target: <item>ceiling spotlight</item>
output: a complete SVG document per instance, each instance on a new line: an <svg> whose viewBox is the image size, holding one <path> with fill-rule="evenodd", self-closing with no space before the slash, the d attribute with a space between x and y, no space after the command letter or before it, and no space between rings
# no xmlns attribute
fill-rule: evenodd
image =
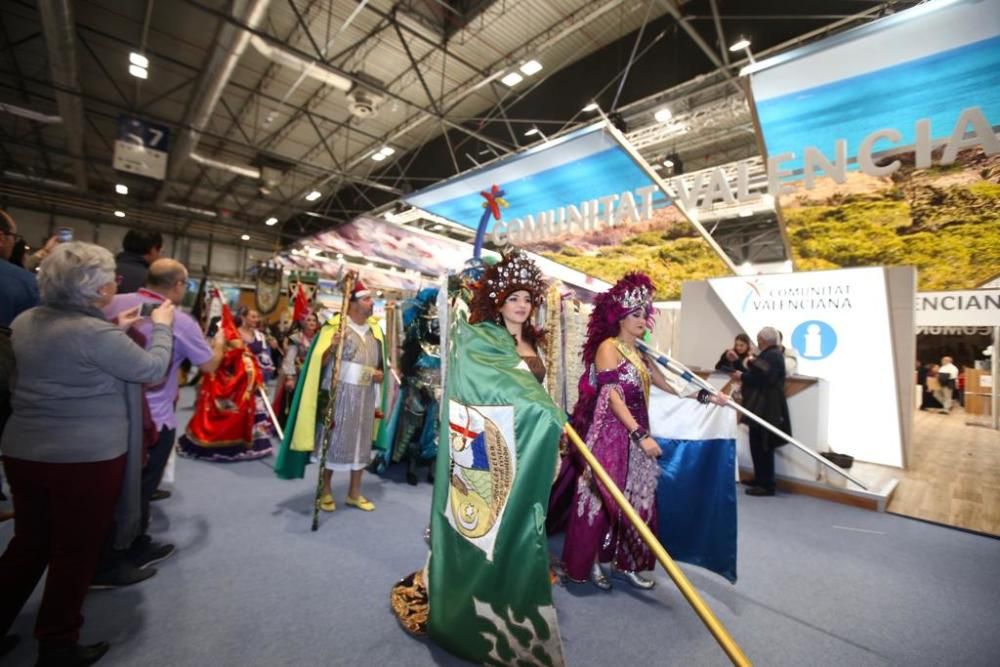
<svg viewBox="0 0 1000 667"><path fill-rule="evenodd" d="M532 127L523 134L526 136L532 136L538 134L539 132L538 128L534 127Z"/></svg>
<svg viewBox="0 0 1000 667"><path fill-rule="evenodd" d="M664 165L662 166L669 168L674 166L674 162L673 161L669 159L665 159L662 164Z"/></svg>
<svg viewBox="0 0 1000 667"><path fill-rule="evenodd" d="M444 229L444 226L438 223L439 224L435 224L428 228L428 231L435 232L440 231Z"/></svg>
<svg viewBox="0 0 1000 667"><path fill-rule="evenodd" d="M148 69L149 65L149 61L147 57L137 52L132 51L129 55L129 60L130 64L140 67L144 69Z"/></svg>
<svg viewBox="0 0 1000 667"><path fill-rule="evenodd" d="M586 112L590 112L597 111L600 107L596 102L592 102L583 107L582 111Z"/></svg>
<svg viewBox="0 0 1000 667"><path fill-rule="evenodd" d="M751 45L750 41L745 38L741 37L738 41L729 46L729 52L737 52L747 48Z"/></svg>
<svg viewBox="0 0 1000 667"><path fill-rule="evenodd" d="M119 209L114 211L114 216L120 218L124 218L127 216L126 215L124 211Z"/></svg>
<svg viewBox="0 0 1000 667"><path fill-rule="evenodd" d="M116 193L122 195L127 195L129 191L127 185L121 184L116 184L115 189Z"/></svg>
<svg viewBox="0 0 1000 667"><path fill-rule="evenodd" d="M387 157L387 155L383 153L379 152L372 154L372 159L377 162L379 162L384 161Z"/></svg>
<svg viewBox="0 0 1000 667"><path fill-rule="evenodd" d="M383 146L379 152L388 157L392 155L396 152L395 149L389 146Z"/></svg>
<svg viewBox="0 0 1000 667"><path fill-rule="evenodd" d="M269 217L265 222L265 225L269 226L273 226L278 223L278 218L271 216L273 217Z"/></svg>
<svg viewBox="0 0 1000 667"><path fill-rule="evenodd" d="M519 69L525 75L530 76L535 74L543 69L543 65L536 60L529 60L521 65Z"/></svg>
<svg viewBox="0 0 1000 667"><path fill-rule="evenodd" d="M247 234L242 234L240 238L244 241L249 241L251 237Z"/></svg>
<svg viewBox="0 0 1000 667"><path fill-rule="evenodd" d="M509 87L512 87L523 81L523 77L516 72L511 72L501 78L501 83Z"/></svg>
<svg viewBox="0 0 1000 667"><path fill-rule="evenodd" d="M661 108L654 113L654 118L657 122L664 123L668 122L672 117L672 112L667 108Z"/></svg>
<svg viewBox="0 0 1000 667"><path fill-rule="evenodd" d="M135 77L144 80L148 78L148 73L147 69L133 64L130 64L128 70L130 74Z"/></svg>
<svg viewBox="0 0 1000 667"><path fill-rule="evenodd" d="M315 201L322 197L322 192L315 190L309 193L309 194L305 196L305 199L310 202Z"/></svg>

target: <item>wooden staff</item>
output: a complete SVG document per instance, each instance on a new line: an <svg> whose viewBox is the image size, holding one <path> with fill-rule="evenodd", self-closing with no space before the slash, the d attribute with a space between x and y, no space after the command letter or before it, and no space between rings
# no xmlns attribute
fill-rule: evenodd
<svg viewBox="0 0 1000 667"><path fill-rule="evenodd" d="M645 543L649 547L685 598L692 607L734 665L745 666L751 665L750 661L701 597L681 570L628 501L600 463L574 429L567 423L564 428L565 433L576 447L601 484L606 489Z"/></svg>
<svg viewBox="0 0 1000 667"><path fill-rule="evenodd" d="M356 272L350 271L344 276L343 291L343 296L336 335L338 339L335 355L327 406L323 419L321 454L318 463L317 484L312 519L312 531L318 531L318 520L323 484L323 473L329 446L329 434L333 426L338 385L345 338L344 333L350 299L357 276Z"/></svg>

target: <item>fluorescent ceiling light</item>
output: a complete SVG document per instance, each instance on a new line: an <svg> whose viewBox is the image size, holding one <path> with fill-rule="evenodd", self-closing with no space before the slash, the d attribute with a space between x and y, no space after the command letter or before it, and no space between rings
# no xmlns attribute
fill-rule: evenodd
<svg viewBox="0 0 1000 667"><path fill-rule="evenodd" d="M519 67L520 71L525 75L531 76L542 70L543 68L542 64L533 59L526 62Z"/></svg>
<svg viewBox="0 0 1000 667"><path fill-rule="evenodd" d="M391 156L396 152L395 149L389 146L383 146L379 152L386 156Z"/></svg>
<svg viewBox="0 0 1000 667"><path fill-rule="evenodd" d="M114 212L114 216L120 218L124 218L126 215L124 211L122 210L115 210Z"/></svg>
<svg viewBox="0 0 1000 667"><path fill-rule="evenodd" d="M129 190L127 186L123 184L116 184L115 189L117 194L127 195Z"/></svg>
<svg viewBox="0 0 1000 667"><path fill-rule="evenodd" d="M739 217L744 218L748 218L753 216L753 211L748 209L744 209L739 212Z"/></svg>
<svg viewBox="0 0 1000 667"><path fill-rule="evenodd" d="M729 47L729 52L736 52L747 48L751 45L750 41L744 38L742 38L734 43Z"/></svg>
<svg viewBox="0 0 1000 667"><path fill-rule="evenodd" d="M308 201L315 201L322 197L322 192L314 190L304 197Z"/></svg>
<svg viewBox="0 0 1000 667"><path fill-rule="evenodd" d="M264 223L268 226L273 226L278 223L278 218L274 217L269 217Z"/></svg>
<svg viewBox="0 0 1000 667"><path fill-rule="evenodd" d="M523 77L516 72L511 72L501 78L501 83L509 87L512 87L523 81Z"/></svg>
<svg viewBox="0 0 1000 667"><path fill-rule="evenodd" d="M250 236L247 234L242 234L240 238L244 241L248 241L250 240Z"/></svg>
<svg viewBox="0 0 1000 667"><path fill-rule="evenodd" d="M128 72L133 76L140 79L144 79L144 80L148 78L148 72L145 68L135 65L129 65Z"/></svg>
<svg viewBox="0 0 1000 667"><path fill-rule="evenodd" d="M664 123L668 122L672 117L672 112L667 108L661 108L654 113L654 118L657 122Z"/></svg>
<svg viewBox="0 0 1000 667"><path fill-rule="evenodd" d="M384 161L387 157L387 155L383 153L379 152L376 153L372 155L372 159L377 162L379 162Z"/></svg>
<svg viewBox="0 0 1000 667"><path fill-rule="evenodd" d="M535 135L539 133L538 129L533 127L525 132L524 135L526 136L530 136Z"/></svg>
<svg viewBox="0 0 1000 667"><path fill-rule="evenodd" d="M600 107L596 102L592 102L584 107L583 107L582 111L587 112L592 112L598 110Z"/></svg>
<svg viewBox="0 0 1000 667"><path fill-rule="evenodd" d="M129 56L129 60L130 64L140 67L145 69L149 67L149 61L147 57L137 52L130 52Z"/></svg>

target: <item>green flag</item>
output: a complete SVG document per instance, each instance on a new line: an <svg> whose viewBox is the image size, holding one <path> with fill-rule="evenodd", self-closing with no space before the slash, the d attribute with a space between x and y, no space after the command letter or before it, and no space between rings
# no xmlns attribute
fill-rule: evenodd
<svg viewBox="0 0 1000 667"><path fill-rule="evenodd" d="M565 664L548 573L549 556L545 527L546 508L558 460L558 442L565 418L519 357L512 337L506 329L490 323L470 325L461 317L450 331L447 394L442 402L441 434L433 501L431 554L429 566L429 634L435 642L462 658L483 664L559 666Z"/></svg>

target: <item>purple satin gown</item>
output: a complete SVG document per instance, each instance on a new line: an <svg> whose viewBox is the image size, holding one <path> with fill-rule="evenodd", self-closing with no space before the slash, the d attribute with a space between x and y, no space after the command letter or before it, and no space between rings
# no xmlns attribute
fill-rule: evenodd
<svg viewBox="0 0 1000 667"><path fill-rule="evenodd" d="M655 494L659 470L657 461L647 456L639 446L630 442L627 429L611 411L610 398L612 392L619 392L632 415L643 429L649 429L647 399L639 371L624 358L616 369L596 373L596 401L592 420L586 434L586 444L650 529L656 534L656 515ZM575 580L586 580L595 561L613 563L619 570L638 571L654 569L655 557L607 492L596 479L578 476L572 501L563 553L564 564L568 575Z"/></svg>

